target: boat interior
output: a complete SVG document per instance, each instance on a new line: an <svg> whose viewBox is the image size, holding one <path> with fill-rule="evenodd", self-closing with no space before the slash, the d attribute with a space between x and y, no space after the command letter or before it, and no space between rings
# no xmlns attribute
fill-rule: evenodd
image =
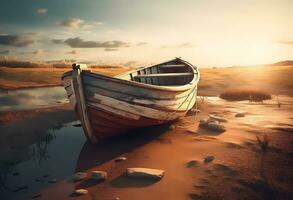
<svg viewBox="0 0 293 200"><path fill-rule="evenodd" d="M143 83L154 85L165 86L176 86L185 85L192 81L195 75L194 70L191 66L183 62L179 59L176 59L171 61L152 66L153 67L144 68L125 74L123 74L117 78Z"/></svg>

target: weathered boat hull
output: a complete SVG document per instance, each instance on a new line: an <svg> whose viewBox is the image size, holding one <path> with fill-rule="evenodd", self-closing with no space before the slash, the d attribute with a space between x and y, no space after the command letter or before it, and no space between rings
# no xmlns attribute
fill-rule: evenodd
<svg viewBox="0 0 293 200"><path fill-rule="evenodd" d="M115 77L110 77L77 69L70 72L65 73L62 79L69 99L71 103L75 108L80 118L87 137L93 142L101 138L106 138L126 133L131 130L137 128L161 124L183 117L194 105L196 101L197 85L199 75L196 70L197 79L193 78L193 82L186 86L160 86L137 82L129 80L125 80L128 73Z"/></svg>

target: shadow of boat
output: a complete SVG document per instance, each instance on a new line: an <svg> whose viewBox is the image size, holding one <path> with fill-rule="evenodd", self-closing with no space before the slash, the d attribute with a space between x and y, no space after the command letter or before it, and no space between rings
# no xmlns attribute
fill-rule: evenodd
<svg viewBox="0 0 293 200"><path fill-rule="evenodd" d="M98 143L94 144L88 141L84 145L80 153L79 158L76 165L76 172L83 171L102 164L136 148L144 145L156 139L161 135L169 130L169 124L164 124L162 125L154 126L141 129L137 129L126 134L121 136L99 141Z"/></svg>

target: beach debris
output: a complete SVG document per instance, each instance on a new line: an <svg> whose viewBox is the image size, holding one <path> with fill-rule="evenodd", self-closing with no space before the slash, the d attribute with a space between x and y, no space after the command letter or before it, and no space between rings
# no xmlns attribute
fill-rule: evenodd
<svg viewBox="0 0 293 200"><path fill-rule="evenodd" d="M206 156L204 159L204 163L208 163L212 162L215 158L214 156L210 155Z"/></svg>
<svg viewBox="0 0 293 200"><path fill-rule="evenodd" d="M57 181L57 179L52 179L47 182L49 183L56 183Z"/></svg>
<svg viewBox="0 0 293 200"><path fill-rule="evenodd" d="M222 132L226 131L225 127L222 125L217 121L212 121L214 122L210 122L207 124L207 128L209 128L211 130L215 131Z"/></svg>
<svg viewBox="0 0 293 200"><path fill-rule="evenodd" d="M172 124L172 125L169 126L170 131L171 130L173 130L177 127L176 126Z"/></svg>
<svg viewBox="0 0 293 200"><path fill-rule="evenodd" d="M92 171L91 179L98 181L103 180L105 180L107 177L107 172L103 171Z"/></svg>
<svg viewBox="0 0 293 200"><path fill-rule="evenodd" d="M37 193L36 195L35 193L32 197L32 199L34 199L40 197L41 197L41 193Z"/></svg>
<svg viewBox="0 0 293 200"><path fill-rule="evenodd" d="M164 175L165 171L160 169L142 168L127 168L126 173L127 176L133 178L144 178L157 179L161 179Z"/></svg>
<svg viewBox="0 0 293 200"><path fill-rule="evenodd" d="M72 180L75 181L80 181L86 178L87 177L87 173L83 172L78 172L74 174Z"/></svg>
<svg viewBox="0 0 293 200"><path fill-rule="evenodd" d="M222 117L217 116L210 114L209 115L210 118L220 122L228 122L228 120Z"/></svg>
<svg viewBox="0 0 293 200"><path fill-rule="evenodd" d="M127 158L122 156L117 158L116 157L115 162L119 162L127 160Z"/></svg>
<svg viewBox="0 0 293 200"><path fill-rule="evenodd" d="M76 195L83 195L88 194L88 190L84 189L76 189L74 193Z"/></svg>
<svg viewBox="0 0 293 200"><path fill-rule="evenodd" d="M245 117L245 114L243 113L236 113L235 117Z"/></svg>
<svg viewBox="0 0 293 200"><path fill-rule="evenodd" d="M189 168L197 165L198 163L198 161L196 160L192 160L186 163L186 167Z"/></svg>

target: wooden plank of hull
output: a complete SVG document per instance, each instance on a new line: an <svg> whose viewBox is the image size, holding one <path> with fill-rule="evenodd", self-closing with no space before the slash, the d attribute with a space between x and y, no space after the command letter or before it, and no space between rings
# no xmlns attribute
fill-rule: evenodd
<svg viewBox="0 0 293 200"><path fill-rule="evenodd" d="M98 102L89 102L90 105L95 106L100 108L104 105L103 109L106 109L111 108L110 112L120 111L129 113L133 115L142 116L149 118L160 120L173 120L180 117L184 116L185 112L172 112L164 111L137 105L132 104L112 98L97 94L95 94L94 97L97 101ZM104 107L107 106L107 108Z"/></svg>
<svg viewBox="0 0 293 200"><path fill-rule="evenodd" d="M136 128L149 126L156 125L163 123L163 121L145 118L146 117L142 117L138 120L135 120L128 118L109 113L105 111L96 109L91 107L88 107L88 112L91 123L91 126L95 135L100 138L104 138L122 134L127 132ZM103 126L100 125L103 124Z"/></svg>
<svg viewBox="0 0 293 200"><path fill-rule="evenodd" d="M188 98L194 94L191 93L196 92L197 88L193 88L193 89L188 91L189 93L184 98L172 99L168 100L152 99L145 99L125 94L111 90L107 89L109 90L99 88L95 88L91 86L87 85L85 85L84 90L85 88L86 98L93 101L95 101L92 97L96 94L98 94L127 102L134 104L136 104L154 108L161 110L171 111L177 109L180 104ZM187 110L183 104L179 109L179 111L183 110Z"/></svg>

